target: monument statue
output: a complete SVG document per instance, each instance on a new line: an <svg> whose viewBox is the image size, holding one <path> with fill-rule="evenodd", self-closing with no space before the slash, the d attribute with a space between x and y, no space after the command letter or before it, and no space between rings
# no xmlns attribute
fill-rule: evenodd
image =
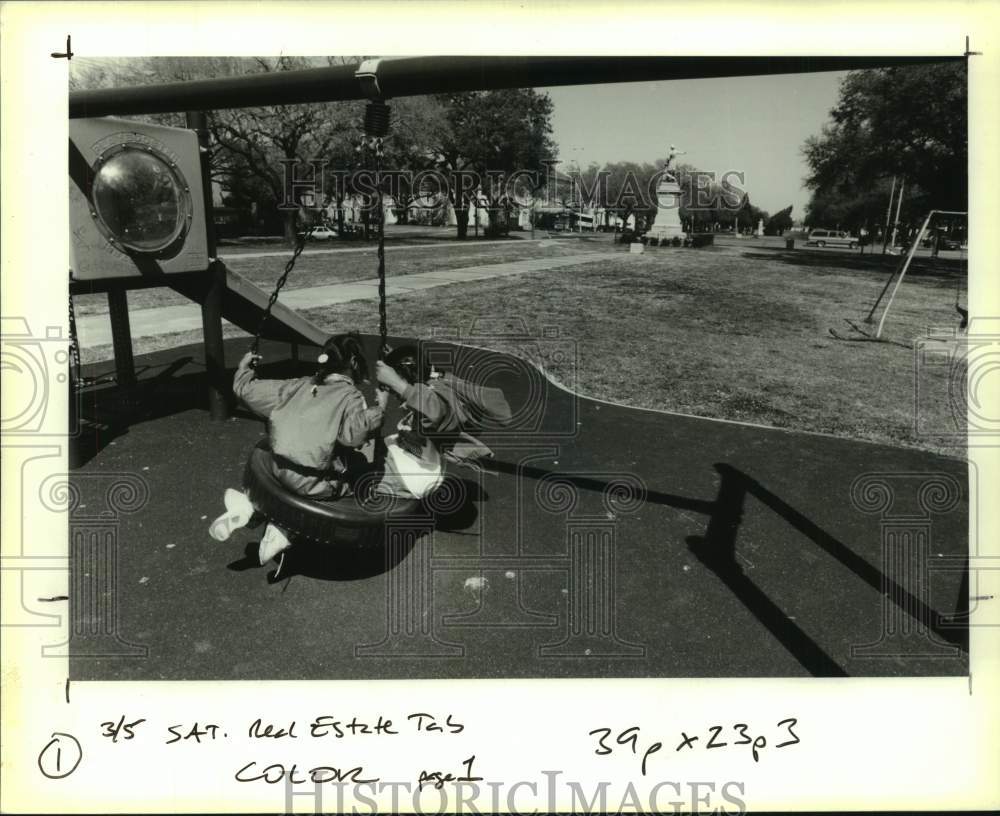
<svg viewBox="0 0 1000 816"><path fill-rule="evenodd" d="M655 222L646 234L648 238L657 239L661 244L677 237L683 242L687 237L682 228L679 211L682 192L675 175L669 170L677 155L685 155L686 151L679 151L675 145L670 145L668 157L661 171L661 177L656 189L657 203L657 211Z"/></svg>
<svg viewBox="0 0 1000 816"><path fill-rule="evenodd" d="M687 151L678 151L675 145L670 144L669 153L663 168L663 172L672 180L676 181L675 176L671 173L668 172L673 161L678 155L685 155Z"/></svg>

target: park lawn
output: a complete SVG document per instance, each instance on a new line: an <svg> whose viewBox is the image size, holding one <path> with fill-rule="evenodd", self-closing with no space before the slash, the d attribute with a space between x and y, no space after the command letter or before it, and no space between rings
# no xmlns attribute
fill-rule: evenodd
<svg viewBox="0 0 1000 816"><path fill-rule="evenodd" d="M393 250L386 253L386 269L389 276L414 274L534 258L550 257L592 251L595 247L586 242L547 240L512 240L501 245L478 245L473 242L443 244L439 241L431 248ZM377 276L377 257L375 245L362 252L341 251L310 256L310 247L301 255L286 284L288 290L328 284L373 279ZM284 270L289 255L258 258L241 258L238 254L224 255L227 266L267 291L271 290ZM188 302L183 296L167 288L136 289L127 293L131 309L140 309L182 304ZM107 297L103 294L75 296L74 307L77 315L103 314L108 312ZM282 251L280 247L270 247L262 251ZM323 250L324 246L317 244L315 248Z"/></svg>
<svg viewBox="0 0 1000 816"><path fill-rule="evenodd" d="M921 437L914 428L915 351L910 346L932 328L957 329L953 273L909 275L894 303L884 336L892 343L849 342L833 338L830 327L845 336L856 336L845 320L861 321L885 281L885 270L877 258L863 263L854 255L717 248L703 251L654 250L638 256L610 253L607 260L554 270L440 288L394 297L389 304L390 333L427 338L444 326L465 333L481 318L506 319L535 333L554 329L577 345L577 362L551 367L554 377L583 394L636 406L804 430L964 456L964 448ZM920 367L921 389L942 399L922 400L921 427L964 432L964 416L957 427L947 396L947 369ZM332 331L353 328L372 333L378 328L375 303L355 302L306 312L306 316ZM147 349L198 341L197 332L182 337L150 339Z"/></svg>

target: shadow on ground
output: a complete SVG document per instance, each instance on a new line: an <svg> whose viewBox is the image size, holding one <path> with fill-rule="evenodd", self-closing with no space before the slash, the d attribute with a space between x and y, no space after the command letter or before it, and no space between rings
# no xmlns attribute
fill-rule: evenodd
<svg viewBox="0 0 1000 816"><path fill-rule="evenodd" d="M493 370L514 403L520 425L483 434L497 455L486 471L452 471L458 501L444 518L396 543L359 552L340 547L300 551L286 578L270 584L255 557L259 530L241 530L223 545L206 535L226 487L239 486L245 458L265 429L246 414L211 423L204 408L206 380L199 349L192 347L142 357L140 385L129 391L106 386L85 392L71 478L79 499L71 515L71 675L76 679L297 679L411 677L485 677L961 675L967 672L968 508L970 485L965 463L924 452L609 405L575 397L500 354L439 344L459 370ZM108 534L95 544L91 513L124 477L143 483L147 497L100 519ZM307 373L309 367L284 360L286 348L267 344L265 377ZM115 563L114 593L100 595L95 564ZM228 360L238 359L243 343L228 343ZM95 562L94 546L114 549Z"/></svg>
<svg viewBox="0 0 1000 816"><path fill-rule="evenodd" d="M900 268L905 256L884 256L877 254L839 253L835 255L821 250L789 250L776 248L761 247L755 251L746 251L741 254L748 259L768 261L776 261L810 269L811 274L839 274L842 269L889 274ZM959 259L915 257L907 270L907 276L953 281L955 277L967 275L967 262Z"/></svg>

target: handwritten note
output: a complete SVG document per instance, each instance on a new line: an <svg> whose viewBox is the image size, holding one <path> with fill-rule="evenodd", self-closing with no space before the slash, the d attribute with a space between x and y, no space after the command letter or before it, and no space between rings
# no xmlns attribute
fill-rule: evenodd
<svg viewBox="0 0 1000 816"><path fill-rule="evenodd" d="M359 720L357 716L347 718L329 714L320 714L307 721L294 720L273 722L258 717L246 724L232 725L202 720L157 724L144 717L132 717L125 713L100 723L100 736L114 744L140 743L147 740L159 741L166 745L194 745L229 741L232 734L252 742L283 742L289 745L300 740L349 740L364 736L384 738L428 735L455 736L465 731L465 725L449 713L441 715L418 711L395 717L379 714L375 719ZM262 765L251 759L235 769L233 776L237 782L276 784L330 783L376 784L382 781L376 772L348 762L337 765L317 765L304 770L293 760ZM483 777L475 775L473 768L476 757L472 754L453 769L421 768L416 774L417 786L431 785L440 790L446 783L483 781Z"/></svg>
<svg viewBox="0 0 1000 816"><path fill-rule="evenodd" d="M703 733L696 731L680 731L673 748L673 752L720 749L736 750L741 746L747 746L754 762L759 762L762 753L769 743L767 736L762 729L751 734L751 726L745 723L735 723L730 726L714 725L707 727ZM589 735L598 739L594 753L600 756L606 756L615 752L616 748L623 747L637 757L641 756L640 769L642 777L647 775L647 765L653 755L671 749L670 744L657 739L646 739L640 726L631 726L615 733L612 728L600 727L590 731ZM793 729L798 723L798 718L787 718L779 721L770 732L772 736L771 744L778 749L798 744L802 741Z"/></svg>

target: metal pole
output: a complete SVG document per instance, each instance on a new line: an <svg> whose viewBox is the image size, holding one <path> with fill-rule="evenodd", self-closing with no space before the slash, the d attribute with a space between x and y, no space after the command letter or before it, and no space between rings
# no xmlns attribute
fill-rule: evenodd
<svg viewBox="0 0 1000 816"><path fill-rule="evenodd" d="M901 179L895 219L893 224L892 237L892 245L894 248L896 239L902 203L905 187L905 178Z"/></svg>
<svg viewBox="0 0 1000 816"><path fill-rule="evenodd" d="M134 386L136 382L130 325L127 300L127 294L125 289L116 287L108 291L109 316L111 324L116 373L116 380L119 386L128 388Z"/></svg>
<svg viewBox="0 0 1000 816"><path fill-rule="evenodd" d="M201 308L204 352L208 387L208 406L211 420L224 420L230 416L230 388L227 381L222 326L222 314L224 297L226 289L226 272L224 264L216 257L216 241L214 227L210 164L210 137L207 127L207 117L204 111L188 111L186 115L186 126L197 133L200 153L207 250L210 261L206 274L205 288Z"/></svg>
<svg viewBox="0 0 1000 816"><path fill-rule="evenodd" d="M364 83L374 83L383 98L496 89L781 74L956 62L964 57L628 57L585 57L435 56L384 58L359 82L357 64L288 71L262 72L241 76L122 88L110 88L71 92L69 99L69 118L212 110L363 99L369 96Z"/></svg>
<svg viewBox="0 0 1000 816"><path fill-rule="evenodd" d="M897 273L904 271L907 265L907 259L902 259L897 263L896 267L890 275L864 321L870 325L873 321L873 316L888 289ZM957 211L947 211L931 210L928 216L928 220L932 218L936 215L967 215L967 212Z"/></svg>
<svg viewBox="0 0 1000 816"><path fill-rule="evenodd" d="M902 268L905 261L900 260L886 281L876 300L872 306L868 314L864 320L865 323L871 324L873 321L873 316L888 289L896 275Z"/></svg>
<svg viewBox="0 0 1000 816"><path fill-rule="evenodd" d="M891 218L892 206L895 193L896 181L896 176L894 175L893 177L886 217L883 235L883 239L882 254L885 254L889 238L889 227Z"/></svg>
<svg viewBox="0 0 1000 816"><path fill-rule="evenodd" d="M211 420L226 420L230 414L229 400L230 394L230 385L227 381L222 326L222 307L226 285L226 273L224 264L216 259L211 262L207 274L205 297L202 306L202 321L206 370L208 381L208 406Z"/></svg>
<svg viewBox="0 0 1000 816"><path fill-rule="evenodd" d="M935 211L931 210L927 215L919 232L910 247L909 252L898 279L880 319L876 333L876 338L880 338L887 315L892 303L905 275L907 269L915 253L917 247L926 229L929 222Z"/></svg>

